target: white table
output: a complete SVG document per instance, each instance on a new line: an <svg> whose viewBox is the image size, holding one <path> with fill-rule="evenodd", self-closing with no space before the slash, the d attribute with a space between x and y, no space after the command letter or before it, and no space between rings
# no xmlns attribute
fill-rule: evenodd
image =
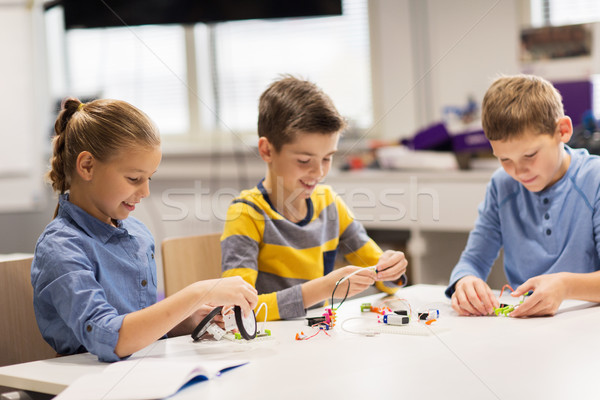
<svg viewBox="0 0 600 400"><path fill-rule="evenodd" d="M367 320L349 320L343 327L352 330L364 330L377 317L373 314L360 314L359 303L383 297L379 295L347 302L338 310L338 323L329 337L322 333L307 341L294 341L295 332L310 333L303 320L267 323L273 334L273 340L239 344L226 341L194 344L188 336L160 341L137 353L133 357L166 357L170 359L197 357L204 359L248 359L249 364L228 372L215 379L191 386L178 393L173 399L306 399L310 398L363 399L379 397L417 399L597 399L600 395L596 379L600 366L600 349L596 338L600 325L600 309L589 303L565 301L556 316L547 318L515 319L504 317L458 317L451 309L441 286L417 285L400 290L399 295L410 301L413 311L431 307L440 309L441 316L437 324L438 333L427 336L384 334L369 337L342 331L342 322L350 318L362 317ZM58 393L78 377L88 373L101 371L107 365L98 362L90 353L4 367L0 368L0 385L9 386L48 393ZM315 309L309 315L319 315Z"/></svg>

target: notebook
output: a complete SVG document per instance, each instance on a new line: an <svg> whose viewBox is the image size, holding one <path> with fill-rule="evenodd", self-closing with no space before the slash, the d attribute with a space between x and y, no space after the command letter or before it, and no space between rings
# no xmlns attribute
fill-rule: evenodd
<svg viewBox="0 0 600 400"><path fill-rule="evenodd" d="M110 365L100 373L87 374L78 379L56 397L55 400L136 400L161 399L172 395L187 385L213 378L228 370L247 364L247 361L216 360L204 361L197 361L181 360L177 361L147 358L149 359L128 360L114 363Z"/></svg>

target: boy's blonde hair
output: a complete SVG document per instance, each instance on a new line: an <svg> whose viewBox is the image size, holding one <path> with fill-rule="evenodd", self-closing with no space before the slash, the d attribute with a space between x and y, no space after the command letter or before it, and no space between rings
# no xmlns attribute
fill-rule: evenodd
<svg viewBox="0 0 600 400"><path fill-rule="evenodd" d="M482 105L482 123L485 134L488 140L497 140L501 141L516 138L523 134L528 129L541 134L554 134L558 119L564 116L564 110L560 93L555 89L551 83L541 77L530 75L516 75L514 76L504 76L495 80L485 94Z"/></svg>
<svg viewBox="0 0 600 400"><path fill-rule="evenodd" d="M346 126L344 118L339 114L332 101L324 92L313 83L290 76L284 77L270 85L261 96L259 102L258 133L259 137L266 137L278 152L284 144L292 142L298 133L312 133L331 134L342 131Z"/></svg>
<svg viewBox="0 0 600 400"><path fill-rule="evenodd" d="M70 189L72 175L78 155L84 151L90 152L97 160L105 162L129 149L144 147L151 148L160 145L160 138L158 130L148 116L140 110L125 101L106 99L95 100L85 104L74 98L67 98L62 102L61 109L55 123L55 135L53 139L53 155L51 159L51 168L47 175L54 190L63 193Z"/></svg>

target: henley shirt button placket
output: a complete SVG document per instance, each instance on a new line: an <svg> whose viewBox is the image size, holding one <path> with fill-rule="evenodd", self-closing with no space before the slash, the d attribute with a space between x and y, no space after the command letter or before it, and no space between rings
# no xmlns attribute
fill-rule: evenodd
<svg viewBox="0 0 600 400"><path fill-rule="evenodd" d="M542 201L544 205L548 205L549 201L549 199L544 197ZM550 228L547 228L545 232L547 236L550 236L552 232ZM546 220L549 220L550 216L548 212L546 212L544 216L545 221Z"/></svg>

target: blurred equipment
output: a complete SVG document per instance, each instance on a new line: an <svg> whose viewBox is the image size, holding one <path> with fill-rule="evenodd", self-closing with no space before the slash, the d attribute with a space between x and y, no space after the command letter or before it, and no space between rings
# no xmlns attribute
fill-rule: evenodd
<svg viewBox="0 0 600 400"><path fill-rule="evenodd" d="M275 18L328 16L342 14L342 0L306 0L299 2L284 2L277 0L249 1L239 0L221 0L217 1L207 0L200 1L196 0L91 0L84 1L73 0L47 1L44 5L46 10L60 4L64 10L66 29L133 26L137 25L158 24L176 24L209 23L239 20Z"/></svg>

